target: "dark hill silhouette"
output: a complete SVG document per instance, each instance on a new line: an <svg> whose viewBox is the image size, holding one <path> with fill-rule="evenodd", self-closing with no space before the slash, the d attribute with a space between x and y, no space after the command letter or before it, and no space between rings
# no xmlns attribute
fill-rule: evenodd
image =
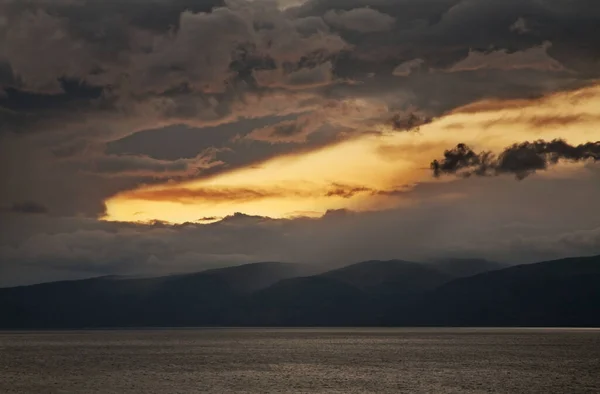
<svg viewBox="0 0 600 394"><path fill-rule="evenodd" d="M273 284L280 280L311 271L315 267L281 263L257 263L196 273L154 278L128 279L107 277L76 281L58 282L0 290L0 327L68 327L155 326L170 325L174 326L214 324L222 319L223 314L243 295Z"/></svg>
<svg viewBox="0 0 600 394"><path fill-rule="evenodd" d="M451 280L450 276L437 270L432 265L398 260L382 261L374 260L350 265L308 278L296 278L283 281L255 295L246 309L253 312L245 314L243 318L253 318L253 325L284 325L288 326L317 325L321 326L334 325L352 325L381 324L386 321L386 316L415 301L415 297L423 293ZM248 324L248 321L241 319L238 324Z"/></svg>
<svg viewBox="0 0 600 394"><path fill-rule="evenodd" d="M318 267L306 264L298 264L274 262L267 262L263 263L255 263L204 271L199 275L209 275L224 280L230 287L234 291L242 293L250 293L270 286L281 280L315 273L318 271Z"/></svg>
<svg viewBox="0 0 600 394"><path fill-rule="evenodd" d="M0 290L0 329L168 326L208 326L221 325L259 326L335 326L376 325L495 326L600 326L600 256L566 259L506 268L457 279L453 277L480 268L474 261L454 266L400 261L369 261L307 277L298 276L313 272L315 267L276 263L260 263L190 274L156 278L132 279L110 277L51 283Z"/></svg>
<svg viewBox="0 0 600 394"><path fill-rule="evenodd" d="M507 268L508 265L482 259L459 259L455 258L451 259L437 260L431 264L438 270L454 278L466 277L475 275L480 273Z"/></svg>
<svg viewBox="0 0 600 394"><path fill-rule="evenodd" d="M364 307L369 303L370 299L365 293L355 286L324 276L313 276L285 280L278 283L253 295L244 305L245 313L236 315L232 323L236 325L271 326L323 326L360 325L365 323Z"/></svg>
<svg viewBox="0 0 600 394"><path fill-rule="evenodd" d="M391 293L412 293L432 289L450 280L450 276L433 267L426 264L398 260L382 261L374 260L359 263L324 273L322 276L338 280L352 285L368 293L382 294Z"/></svg>
<svg viewBox="0 0 600 394"><path fill-rule="evenodd" d="M600 326L600 256L573 258L511 267L505 269L487 272L470 277L458 279L444 285L426 295L418 306L418 311L412 310L419 323L430 325L475 326Z"/></svg>

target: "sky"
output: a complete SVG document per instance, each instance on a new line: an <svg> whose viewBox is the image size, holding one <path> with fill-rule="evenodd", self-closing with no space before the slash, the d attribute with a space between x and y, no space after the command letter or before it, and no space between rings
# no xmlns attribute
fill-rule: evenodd
<svg viewBox="0 0 600 394"><path fill-rule="evenodd" d="M480 258L513 264L600 253L600 59L600 7L593 0L27 0L0 0L0 287L104 275L163 275L252 262L277 261L335 265L373 259L433 260L451 258Z"/></svg>

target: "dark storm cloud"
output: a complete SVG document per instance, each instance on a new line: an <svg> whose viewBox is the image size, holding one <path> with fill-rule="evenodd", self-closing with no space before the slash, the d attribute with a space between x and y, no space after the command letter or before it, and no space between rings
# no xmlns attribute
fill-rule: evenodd
<svg viewBox="0 0 600 394"><path fill-rule="evenodd" d="M548 56L562 53L564 47L585 49L592 54L586 57L558 56L553 60L577 71L584 67L595 70L597 25L591 23L594 13L572 13L559 1L497 1L417 0L310 1L283 14L257 1L249 8L241 1L229 3L224 9L219 1L126 1L118 2L82 1L3 2L7 17L2 29L7 45L4 66L18 86L13 88L53 93L49 110L70 119L77 102L89 99L65 90L58 81L62 78L85 81L85 86L105 93L93 112L109 107L136 117L151 112L152 119L201 123L228 122L249 92L262 89L260 95L270 95L269 89L327 87L315 95L407 94L419 106L439 112L483 96L504 96L503 90L516 94L545 92L552 80L554 90L575 83L573 76L539 75L523 84L517 76L501 76L480 89L477 82L463 87L465 98L440 95L438 85L461 84L462 76L417 75L409 80L395 80L394 76L411 76L416 66L425 70L456 69L474 53L484 53L491 64L504 54L504 67L509 67L518 56L549 41ZM11 97L0 105L23 115L9 124L22 126L36 119L43 100L13 89ZM366 19L375 21L382 31L374 35L358 31L337 34L328 30L344 23L352 29L353 21ZM510 27L520 18L527 18L532 28L531 34L517 33ZM569 8L593 11L589 2L578 0ZM345 79L360 81L360 86L327 86ZM43 65L34 60L45 53L48 60ZM514 86L504 86L505 78L516 79ZM428 82L436 77L445 81ZM401 108L406 104L390 103ZM204 37L212 37L210 44Z"/></svg>
<svg viewBox="0 0 600 394"><path fill-rule="evenodd" d="M368 8L398 18L398 22L404 22L414 20L426 20L433 23L439 20L443 14L461 0L430 0L426 1L412 0L309 0L299 7L289 11L299 16L311 15L323 15L331 10L351 11L351 10Z"/></svg>
<svg viewBox="0 0 600 394"><path fill-rule="evenodd" d="M90 172L98 174L104 174L110 176L147 176L157 178L163 178L200 175L202 170L223 164L214 160L214 152L209 150L205 154L189 159L179 159L171 161L165 160L159 160L146 156L122 155L108 155L102 156L90 161Z"/></svg>
<svg viewBox="0 0 600 394"><path fill-rule="evenodd" d="M393 30L376 36L343 34L344 38L355 47L350 53L337 59L335 70L340 77L360 80L362 85L340 88L360 94L391 92L403 92L415 96L411 103L439 113L482 97L515 97L541 94L584 83L598 75L600 27L597 23L597 7L586 1L574 1L567 6L559 1L469 1L383 1L310 1L301 8L301 15L317 15L329 9L346 10L367 5L398 19ZM524 17L532 31L524 33L511 30L511 26ZM447 76L434 75L443 70L461 70L465 72ZM564 68L577 74L560 73Z"/></svg>
<svg viewBox="0 0 600 394"><path fill-rule="evenodd" d="M240 118L260 118L297 112L310 97L296 99L287 94L261 91L252 75L256 71L279 68L278 78L286 85L302 88L305 84L325 83L332 77L318 62L305 71L300 64L303 58L319 52L324 58L344 48L345 44L338 36L329 33L327 25L298 20L288 20L274 6L237 2L211 11L217 2L163 1L128 1L122 2L86 1L1 1L0 39L4 44L0 49L0 77L3 92L0 96L0 134L7 134L2 143L9 153L2 156L2 168L7 169L20 167L20 177L9 174L2 177L2 189L10 189L11 199L28 199L36 193L57 213L92 214L102 213L102 200L122 189L126 189L154 178L189 176L205 164L192 161L215 144L196 145L194 152L172 152L169 159L149 157L147 151L136 155L115 155L105 150L105 144L145 129L180 124L202 127L236 122ZM266 156L277 154L260 148L251 153ZM18 164L22 157L28 157L29 164L23 167ZM245 163L257 158L242 158L233 161ZM75 184L87 192L71 192ZM310 71L323 70L322 77ZM64 193L62 200L54 195ZM194 145L184 141L186 148Z"/></svg>
<svg viewBox="0 0 600 394"><path fill-rule="evenodd" d="M5 5L5 10L9 16L28 10L38 8L45 9L50 13L66 19L74 25L84 25L113 18L121 19L130 24L144 28L162 30L177 26L181 12L188 10L195 12L209 12L213 7L225 5L223 0L125 0L118 2L109 2L101 0L54 0L50 1L38 0L21 1L17 0L3 0L0 4Z"/></svg>
<svg viewBox="0 0 600 394"><path fill-rule="evenodd" d="M313 118L309 116L304 116L297 119L285 121L269 126L257 129L250 133L244 137L247 140L261 141L275 144L278 143L299 143L306 142L307 137L312 133L317 131L317 129L323 125L315 122Z"/></svg>
<svg viewBox="0 0 600 394"><path fill-rule="evenodd" d="M301 125L299 125L295 123L286 123L284 124L277 125L274 127L273 136L276 137L287 137L292 136L302 131Z"/></svg>
<svg viewBox="0 0 600 394"><path fill-rule="evenodd" d="M563 46L593 51L598 26L594 24L594 6L588 1L576 0L567 7L560 0L548 1L527 0L523 1L418 0L394 1L389 0L339 1L320 1L308 1L301 7L288 13L296 16L294 22L299 32L323 32L326 27L322 20L336 20L338 25L364 19L377 21L376 27L391 28L390 20L397 20L393 32L372 37L367 34L353 34L343 37L356 46L354 50L357 56L369 50L383 51L386 60L400 62L419 58L432 67L449 66L468 54L469 49L487 50L491 47L512 51L526 49L547 40L554 44L552 51L560 54ZM34 9L42 9L50 16L64 21L70 28L65 31L85 44L102 45L114 41L124 46L120 50L125 55L129 52L138 51L151 43L142 37L134 37L132 30L154 34L170 27L174 28L177 34L186 34L191 15L203 15L222 3L217 1L143 1L105 2L99 1L73 2L11 2L8 21ZM530 34L515 34L510 27L521 18L528 18L537 30ZM276 24L267 16L256 22L277 31ZM228 19L229 37L235 35L237 23L235 19ZM244 45L245 57L255 58L256 47ZM114 30L123 33L114 37L109 33ZM219 37L219 31L212 31L210 36ZM176 62L171 64L177 67L185 66ZM83 25L91 32L85 35ZM371 25L360 22L362 27ZM201 23L213 23L209 19ZM146 48L154 52L158 48ZM211 25L217 30L220 25ZM373 56L371 61L380 61ZM187 10L189 16L182 17ZM409 51L413 55L406 59ZM573 61L568 55L566 61ZM77 29L71 25L81 25Z"/></svg>
<svg viewBox="0 0 600 394"><path fill-rule="evenodd" d="M103 198L151 179L186 176L195 173L198 162L189 162L211 147L219 148L215 161L225 163L202 170L202 175L259 162L278 155L319 147L346 136L371 131L374 125L383 124L401 130L412 130L423 121L479 99L534 97L560 90L589 84L599 73L600 40L597 3L586 0L311 0L298 7L281 11L268 1L168 0L127 0L123 1L81 0L0 0L0 134L11 135L3 140L2 168L19 168L20 176L2 176L2 189L10 189L10 196L0 196L0 204L39 198L53 212L94 215L102 211ZM355 99L382 105L380 112L337 110L325 115L326 106ZM175 124L189 127L189 133L172 132ZM310 120L304 115L313 110L320 114ZM86 190L76 192L74 182Z"/></svg>
<svg viewBox="0 0 600 394"><path fill-rule="evenodd" d="M196 91L212 92L223 91L225 82L231 78L240 61L249 62L257 57L274 59L277 63L299 61L301 57L319 51L335 53L346 45L343 41L325 31L317 31L318 35L302 35L296 26L271 5L252 4L241 1L228 3L227 7L214 7L217 3L165 2L83 2L57 7L47 3L33 1L20 7L11 2L6 5L8 17L4 27L4 38L7 44L2 52L14 75L24 88L45 91L58 91L57 78L64 77L83 80L93 85L112 86L121 95L125 93L160 93L186 85ZM162 32L137 24L134 15L145 21L152 21L148 14L164 17L165 6L177 17L162 23ZM34 57L48 54L45 64L35 64Z"/></svg>
<svg viewBox="0 0 600 394"><path fill-rule="evenodd" d="M288 20L272 6L253 5L243 2L230 2L229 7L213 7L220 4L213 2L166 1L148 2L128 1L121 3L95 1L81 2L32 2L22 3L6 1L0 4L8 15L0 28L0 36L6 44L0 52L3 85L8 89L0 106L13 111L8 128L47 130L59 122L64 129L81 128L73 110L83 117L103 116L102 110L110 110L115 129L122 120L115 113L131 118L147 117L149 123L187 121L199 124L224 123L241 114L231 106L236 102L238 108L245 104L244 92L257 88L253 73L272 70L275 85L300 87L306 85L323 84L331 81L330 65L317 63L306 69L294 65L318 52L325 60L329 54L344 50L346 43L337 36L328 32L324 23L308 34L304 22ZM83 106L88 98L64 86L63 80L78 81L94 92L95 107ZM147 14L158 16L152 27L137 23L134 17ZM168 21L158 22L166 13L178 16ZM153 21L148 15L140 20ZM35 59L46 58L43 64Z"/></svg>
<svg viewBox="0 0 600 394"><path fill-rule="evenodd" d="M574 146L569 144L562 140L556 140L548 142L544 141L526 142L515 144L507 148L497 157L490 152L477 153L463 143L444 153L444 160L434 160L431 165L435 177L445 174L458 174L462 176L469 176L473 175L484 176L508 174L513 174L519 179L523 179L539 170L546 170L549 166L557 163L562 160L576 162L588 160L595 161L600 160L600 141L587 143Z"/></svg>
<svg viewBox="0 0 600 394"><path fill-rule="evenodd" d="M50 111L63 108L74 102L85 102L100 98L102 93L102 89L98 87L87 86L81 82L59 79L61 92L56 94L39 94L23 91L10 87L5 87L3 96L0 96L0 107L10 110L17 111Z"/></svg>
<svg viewBox="0 0 600 394"><path fill-rule="evenodd" d="M28 133L40 131L36 128L52 123L60 123L77 113L86 113L92 111L101 111L111 103L101 101L103 88L86 85L79 81L63 79L58 79L60 91L45 93L30 92L11 87L12 83L0 84L0 133Z"/></svg>
<svg viewBox="0 0 600 394"><path fill-rule="evenodd" d="M395 22L395 18L370 8L356 8L348 11L342 10L331 10L324 14L324 20L332 26L337 28L356 31L363 33L391 30L393 25Z"/></svg>
<svg viewBox="0 0 600 394"><path fill-rule="evenodd" d="M241 119L235 122L200 129L182 124L140 131L125 138L110 142L107 147L107 153L116 155L123 154L148 155L159 160L176 160L182 158L193 158L201 151L213 147L219 149L225 148L232 139L244 137L254 130L291 120L297 116L291 115L289 116L272 116L253 119Z"/></svg>
<svg viewBox="0 0 600 394"><path fill-rule="evenodd" d="M10 212L26 214L44 214L48 213L48 208L43 205L36 202L30 201L26 201L22 202L17 202L12 205L9 210Z"/></svg>
<svg viewBox="0 0 600 394"><path fill-rule="evenodd" d="M406 113L395 113L390 122L393 129L399 131L418 131L421 126L432 122L432 118L428 117L428 116L417 111L409 111Z"/></svg>
<svg viewBox="0 0 600 394"><path fill-rule="evenodd" d="M263 30L257 30L247 25L246 20L249 16L236 7L212 9L221 2L163 1L147 2L127 1L118 3L97 1L77 2L8 2L7 42L17 41L20 45L19 57L8 60L23 85L32 88L52 85L61 76L83 79L92 84L121 86L126 80L121 77L127 75L127 91L143 89L160 92L186 85L198 89L211 91L224 88L219 84L236 74L247 81L253 70L277 70L277 63L298 61L316 51L336 52L344 48L343 41L327 34L327 27L322 21L334 17L349 20L367 15L371 17L391 14L386 18L397 19L394 30L372 37L368 34L352 34L343 38L354 45L350 59L334 59L333 69L337 72L359 69L358 59L367 59L367 64L374 72L386 65L388 74L400 65L417 59L429 68L449 67L466 57L470 50L486 51L492 48L511 51L526 50L547 41L551 42L550 55L557 54L557 60L563 63L578 61L572 69L597 60L597 33L597 25L591 23L593 14L564 12L560 2L526 1L388 1L374 0L344 2L329 1L309 2L295 11L294 30L286 30L273 10L256 8L265 15L253 21ZM42 67L33 67L33 59L25 57L32 43L23 41L22 35L8 33L18 28L29 34L36 26L40 26L39 34L58 32L53 42L56 57ZM281 77L306 82L327 81L324 65L317 64ZM518 19L526 16L537 23L536 34L515 34L510 28ZM192 36L204 37L209 35L220 42L211 42L212 49L190 44ZM257 33L269 39L273 31L274 49L266 51L254 42ZM560 56L566 47L590 51L588 58L575 59L571 56ZM211 67L204 66L201 60L189 54L197 52L212 56ZM571 9L591 10L590 3L576 0ZM172 26L174 31L172 40L162 30ZM27 14L28 25L13 25ZM291 57L286 47L293 46L299 53ZM103 49L111 41L123 47ZM313 37L316 32L321 36L318 46ZM161 46L161 40L166 40L169 47ZM384 22L376 26L392 27ZM86 35L83 26L90 31Z"/></svg>
<svg viewBox="0 0 600 394"><path fill-rule="evenodd" d="M30 33L38 31L40 26L54 23L55 31L47 31L51 35L44 37L46 46L67 37L75 44L87 46L91 50L87 53L94 56L98 62L89 71L94 74L106 72L107 65L116 64L112 58L121 53L136 49L136 44L143 44L135 36L144 32L157 33L164 33L179 27L183 11L200 12L209 12L215 7L225 5L222 0L134 0L114 1L92 0L16 1L5 0L0 3L8 25L14 29L15 25L10 22L24 20L36 25L27 30L20 31ZM8 37L18 38L7 33ZM52 36L52 32L58 35ZM24 52L29 48L23 48Z"/></svg>
<svg viewBox="0 0 600 394"><path fill-rule="evenodd" d="M331 184L316 193L333 198L401 195L413 204L382 212L331 211L321 219L276 220L237 214L213 224L153 225L102 222L89 218L103 215L105 198L144 184L206 175L243 166L258 165L268 158L314 149L384 125L399 131L418 130L418 126L459 107L482 99L535 98L560 90L588 85L600 76L600 10L597 0L311 0L282 12L266 1L174 0L0 0L0 206L9 208L0 211L0 284L93 275L184 272L253 261L321 261L326 264L382 258L479 257L518 262L600 252L600 221L590 210L600 198L598 168L584 168L573 177L549 180L534 177L520 184L510 179L472 176L466 180L417 184L403 190L374 190L357 185ZM524 177L560 161L599 160L598 142L572 146L562 141L540 141L513 145L497 156L459 145L433 167L438 174L509 175ZM176 198L187 201L197 198L225 201L269 198L286 190L182 191ZM559 115L517 120L539 128L598 120ZM492 109L489 102L461 109L475 113ZM204 223L221 219L209 217L197 220ZM173 195L153 196L172 200Z"/></svg>

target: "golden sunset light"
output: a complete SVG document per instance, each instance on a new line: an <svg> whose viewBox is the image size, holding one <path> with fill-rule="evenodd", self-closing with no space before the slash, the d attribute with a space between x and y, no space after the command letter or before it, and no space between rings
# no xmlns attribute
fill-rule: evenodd
<svg viewBox="0 0 600 394"><path fill-rule="evenodd" d="M401 193L417 182L432 182L430 162L446 149L460 143L465 143L479 150L499 151L516 142L562 138L573 145L600 138L600 87L596 86L576 91L559 93L535 100L499 101L485 101L468 105L421 127L418 131L400 132L382 127L379 134L368 134L328 147L311 152L275 158L252 168L244 168L212 177L183 183L150 186L120 193L106 201L107 213L105 221L148 221L157 220L175 223L193 222L205 218L220 218L239 212L251 215L285 218L297 216L297 212L311 212L317 215L333 209L366 210L380 210L411 202Z"/></svg>

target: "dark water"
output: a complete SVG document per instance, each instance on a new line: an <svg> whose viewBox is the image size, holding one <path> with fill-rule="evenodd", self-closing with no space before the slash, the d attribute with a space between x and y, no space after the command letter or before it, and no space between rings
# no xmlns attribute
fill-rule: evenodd
<svg viewBox="0 0 600 394"><path fill-rule="evenodd" d="M203 392L226 393L232 392L247 393L360 393L364 392L455 393L600 393L600 330L465 329L225 329L221 330L196 330L0 333L0 393L198 393Z"/></svg>

